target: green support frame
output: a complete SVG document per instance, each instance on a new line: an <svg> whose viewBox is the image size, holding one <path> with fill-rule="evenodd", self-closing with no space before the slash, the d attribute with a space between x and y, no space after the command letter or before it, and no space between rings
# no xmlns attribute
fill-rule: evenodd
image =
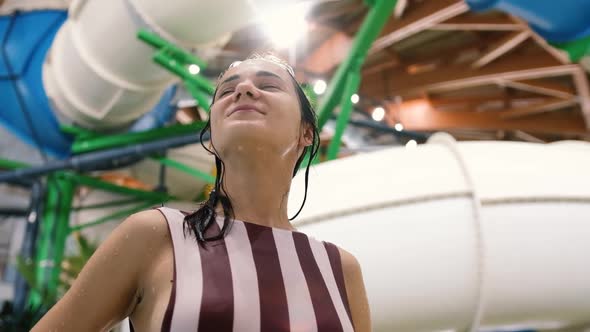
<svg viewBox="0 0 590 332"><path fill-rule="evenodd" d="M175 198L166 194L126 188L94 178L73 173L60 171L49 175L47 181L47 192L42 221L37 241L37 253L35 259L37 289L43 289L47 296L56 296L61 262L63 258L66 239L71 232L121 218L138 211ZM334 137L328 149L327 159L333 159L337 157L343 133L349 120L353 107L350 97L358 90L360 83L360 70L370 47L395 7L396 0L366 0L365 2L371 7L353 42L350 53L337 70L319 107L318 123L320 130L331 116L335 107L340 104L341 108L337 121ZM209 111L209 104L215 89L214 84L202 75L189 73L188 67L193 63L203 69L207 67L205 62L171 43L147 31L138 31L138 38L156 49L153 60L182 79L188 90L203 109ZM97 133L79 128L64 126L63 131L77 137L72 148L74 154L145 142L168 136L184 134L200 130L205 124L201 122L188 125L178 125L141 132L100 137ZM136 203L139 204L78 226L70 227L69 221L75 189L81 185L128 196L128 199L75 208L77 210L84 208L98 208ZM210 183L214 182L214 178L210 175L173 160L162 157L152 157L157 161L167 166L176 168ZM0 160L0 168L14 169L28 166L22 163L5 160ZM40 304L43 298L43 294L32 292L29 297L29 304Z"/></svg>
<svg viewBox="0 0 590 332"><path fill-rule="evenodd" d="M329 147L327 159L333 159L337 156L341 142L342 134L350 118L352 107L350 97L355 93L359 86L360 82L360 71L371 45L382 29L387 20L391 17L394 8L397 2L396 0L374 0L365 2L371 7L357 34L354 39L351 49L348 55L338 68L329 85L326 94L320 104L319 110L318 121L319 129L321 130L332 114L334 109L340 101L341 110L337 120L336 132Z"/></svg>

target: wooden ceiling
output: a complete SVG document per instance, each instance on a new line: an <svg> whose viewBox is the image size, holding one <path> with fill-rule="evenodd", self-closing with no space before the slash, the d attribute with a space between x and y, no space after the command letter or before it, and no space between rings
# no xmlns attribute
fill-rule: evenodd
<svg viewBox="0 0 590 332"><path fill-rule="evenodd" d="M377 104L387 108L386 123L392 126L400 121L406 130L428 132L444 130L461 139L509 139L542 142L566 139L590 140L590 92L587 74L580 65L569 63L566 55L550 46L518 18L499 12L473 13L462 0L398 0L397 6L371 49L362 69L359 109L370 113ZM308 17L309 29L305 39L296 45L295 51L276 51L294 64L299 81L312 81L319 78L329 79L352 45L352 41L367 12L367 6L360 0L318 1L312 8ZM251 26L234 34L213 64L213 71L222 69L231 61L244 58L251 53L272 50L272 44L257 26Z"/></svg>

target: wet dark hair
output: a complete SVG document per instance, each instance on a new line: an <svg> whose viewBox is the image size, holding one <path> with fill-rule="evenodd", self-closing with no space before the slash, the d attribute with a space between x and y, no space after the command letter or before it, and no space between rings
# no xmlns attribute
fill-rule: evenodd
<svg viewBox="0 0 590 332"><path fill-rule="evenodd" d="M211 130L210 121L210 117L206 124L200 132L200 140L201 144L207 151L215 156L216 176L214 188L211 192L207 201L201 203L198 209L185 216L183 227L186 236L187 231L195 236L199 243L218 240L224 237L231 227L234 217L234 212L230 198L225 195L226 191L224 186L225 164L214 151L209 150L203 143L203 137L206 132ZM282 67L288 72L296 91L300 106L302 124L307 124L313 129L313 140L310 146L305 147L301 155L298 159L293 170L292 179L296 175L306 154L310 154L305 173L305 192L302 205L296 214L288 220L294 220L299 214L305 204L307 196L309 170L311 163L316 156L319 150L320 141L316 114L303 89L295 79L293 69L285 62L273 55L268 54L262 55L255 55L249 57L245 60L265 60L276 64ZM219 234L212 236L206 237L205 233L210 226L215 223L216 215L215 206L220 202L224 213L224 222ZM214 93L211 105L214 105L217 88ZM228 69L240 63L234 62ZM224 73L220 74L221 79Z"/></svg>

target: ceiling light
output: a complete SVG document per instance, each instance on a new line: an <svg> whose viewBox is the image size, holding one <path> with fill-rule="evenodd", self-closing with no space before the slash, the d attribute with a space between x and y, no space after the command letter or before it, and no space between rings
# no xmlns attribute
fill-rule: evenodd
<svg viewBox="0 0 590 332"><path fill-rule="evenodd" d="M376 121L382 121L385 115L385 111L383 107L379 106L374 109L372 113L372 118Z"/></svg>
<svg viewBox="0 0 590 332"><path fill-rule="evenodd" d="M324 93L327 87L327 85L325 81L323 80L317 80L314 85L313 87L313 91L318 95L320 95Z"/></svg>
<svg viewBox="0 0 590 332"><path fill-rule="evenodd" d="M359 98L360 99L358 94L354 94L351 96L351 100L353 104L357 104L359 102Z"/></svg>
<svg viewBox="0 0 590 332"><path fill-rule="evenodd" d="M195 64L190 64L188 68L189 72L193 75L197 75L200 71L200 67L199 66Z"/></svg>
<svg viewBox="0 0 590 332"><path fill-rule="evenodd" d="M397 131L401 132L404 128L402 124L400 123L396 123L394 127L396 131Z"/></svg>

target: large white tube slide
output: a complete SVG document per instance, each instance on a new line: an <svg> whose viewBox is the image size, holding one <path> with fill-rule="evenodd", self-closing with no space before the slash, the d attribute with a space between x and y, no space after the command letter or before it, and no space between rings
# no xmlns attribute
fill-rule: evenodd
<svg viewBox="0 0 590 332"><path fill-rule="evenodd" d="M318 165L310 173L310 186L306 206L295 223L296 227L317 238L333 242L353 253L362 265L375 331L472 331L496 328L526 328L545 329L590 324L590 152L590 143L566 142L546 145L508 142L480 142L456 143L448 135L438 134L429 143L414 149L394 148L355 156ZM303 194L303 181L301 173L295 180L290 195L290 216L299 208Z"/></svg>
<svg viewBox="0 0 590 332"><path fill-rule="evenodd" d="M182 46L190 48L210 45L214 42L227 39L229 34L255 20L260 9L278 5L276 1L266 0L227 0L205 1L181 0L160 1L154 0L74 0L70 6L69 17L56 36L45 63L43 76L45 89L56 110L80 125L91 128L102 129L124 126L152 108L160 97L163 91L175 78L169 73L152 62L153 49L136 39L138 29L146 28Z"/></svg>

